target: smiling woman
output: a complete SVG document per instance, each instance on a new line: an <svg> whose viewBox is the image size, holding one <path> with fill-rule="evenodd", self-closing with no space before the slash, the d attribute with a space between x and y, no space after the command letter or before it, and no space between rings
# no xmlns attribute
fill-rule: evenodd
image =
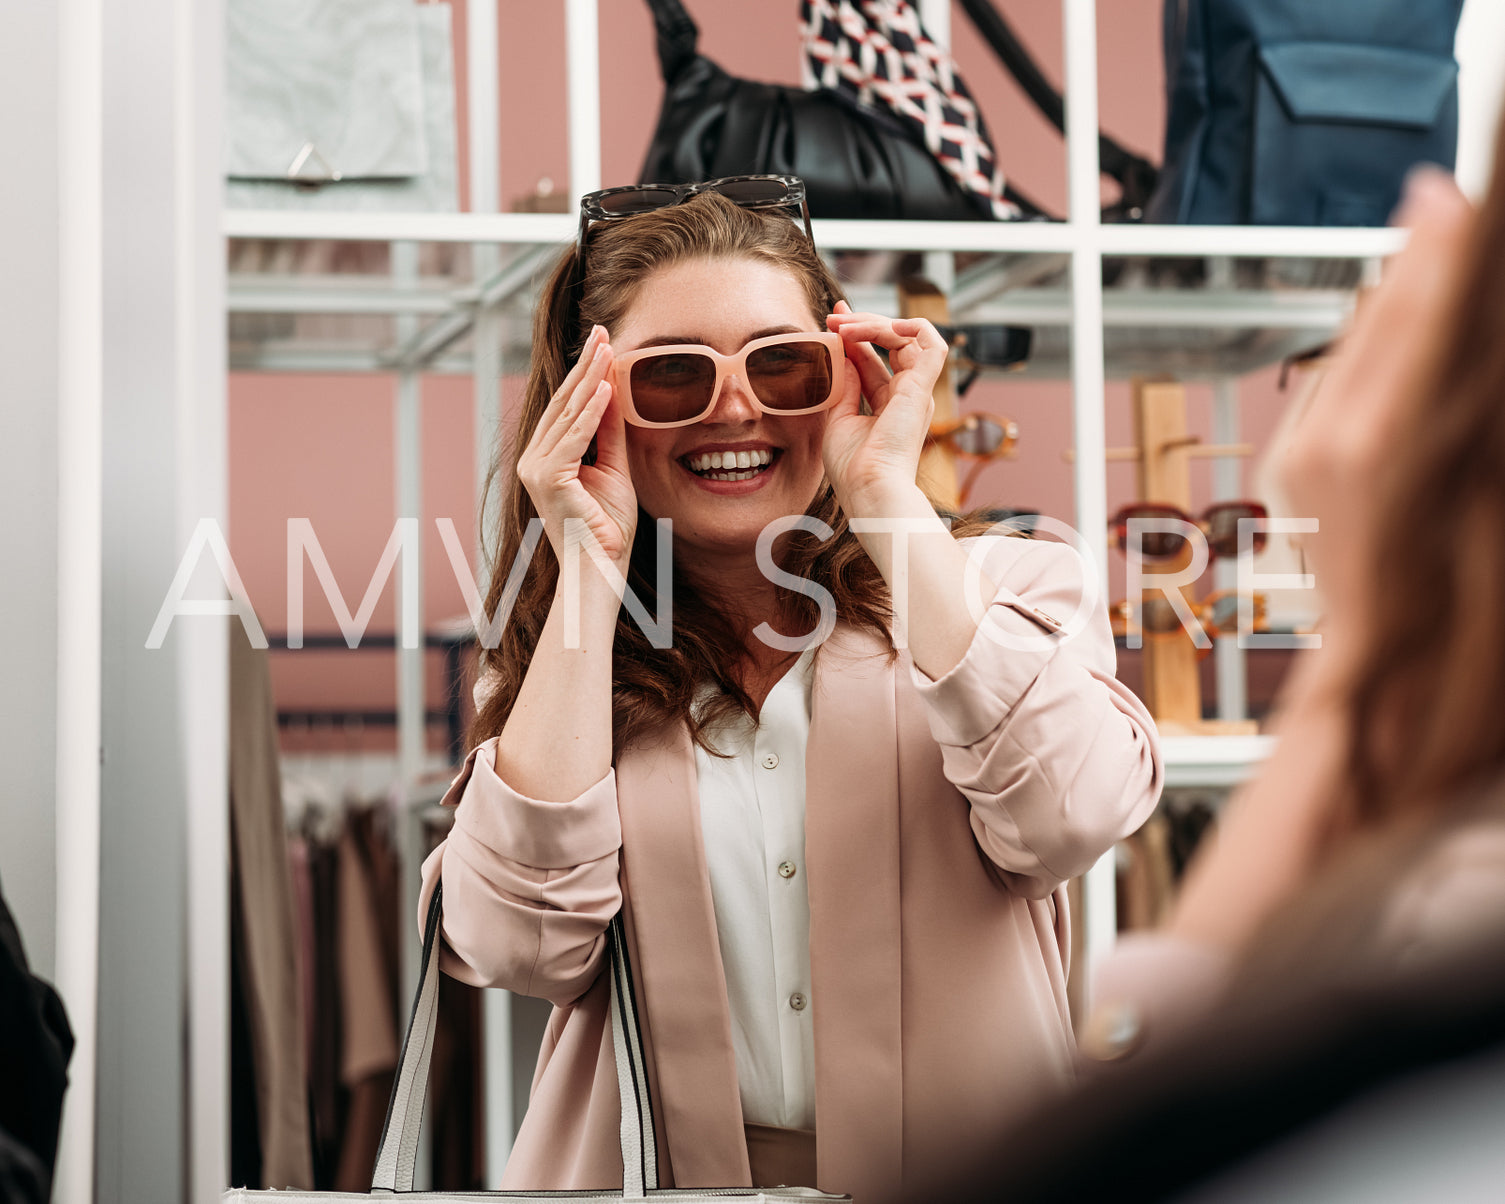
<svg viewBox="0 0 1505 1204"><path fill-rule="evenodd" d="M1084 627L1051 618L1076 611L1084 587L1075 554L1063 545L981 535L981 524L949 530L914 483L947 347L930 323L851 312L804 230L768 201L800 201L797 179L760 184L666 190L654 209L639 189L586 197L580 244L563 258L542 295L517 453L501 458L495 482L506 494L487 609L501 605L516 555L536 519L548 534L486 666L471 755L445 800L458 806L453 832L425 864L423 907L443 881L443 966L464 980L547 998L557 1005L504 1185L519 1188L602 1188L621 1183L615 1065L607 1017L606 925L623 912L658 1122L659 1183L683 1187L800 1183L874 1200L923 1186L937 1158L968 1130L1041 1103L1068 1084L1072 1061L1065 882L1145 819L1161 786L1153 722L1116 679L1108 614L1098 598ZM652 599L660 551L672 560L672 643L656 647L628 616L620 587ZM985 624L965 602L971 560L982 566Z"/></svg>
<svg viewBox="0 0 1505 1204"><path fill-rule="evenodd" d="M772 596L772 583L746 579L762 575L747 554L770 521L807 511L819 492L824 474L821 452L827 409L846 379L840 337L823 331L824 315L813 314L798 280L780 266L752 259L689 260L658 269L642 283L630 311L611 333L619 392L641 422L645 396L672 407L669 394L713 397L690 424L667 428L632 425L627 438L627 458L640 506L656 518L671 518L680 555L691 554L696 574L723 589L732 579ZM760 364L759 359L778 349L805 347L805 368L815 368L814 380L788 387L768 380L775 370L787 378L796 368ZM704 374L681 368L693 358L713 368L714 390L705 390ZM666 364L682 383L641 371L645 365ZM672 358L657 358L665 339L678 346ZM804 402L796 414L780 400ZM651 381L654 387L647 395L636 381ZM808 341L784 342L793 334L804 334Z"/></svg>

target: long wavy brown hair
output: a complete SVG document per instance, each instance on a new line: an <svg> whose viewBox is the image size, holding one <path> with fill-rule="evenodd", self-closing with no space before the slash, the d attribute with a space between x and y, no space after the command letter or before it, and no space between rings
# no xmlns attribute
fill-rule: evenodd
<svg viewBox="0 0 1505 1204"><path fill-rule="evenodd" d="M1474 224L1444 338L1434 352L1428 387L1413 407L1395 450L1393 474L1374 501L1383 538L1372 568L1371 641L1352 682L1348 789L1333 832L1366 826L1425 808L1444 808L1505 777L1505 332L1505 128L1502 124L1489 191Z"/></svg>
<svg viewBox="0 0 1505 1204"><path fill-rule="evenodd" d="M515 440L501 450L491 482L504 495L494 539L486 614L496 614L510 569L537 510L515 474L517 458L595 324L618 330L644 280L655 271L688 260L742 258L772 263L798 279L820 326L843 292L798 225L776 212L745 210L710 192L677 206L594 226L585 250L587 270L578 296L572 295L576 251L564 252L545 287L535 316L532 359ZM624 608L619 614L613 652L613 726L615 751L667 721L683 721L697 742L711 750L707 728L740 712L756 718L756 708L734 672L746 653L744 641L717 600L687 580L676 561L673 579L672 647L655 649ZM889 593L881 577L851 531L828 481L823 480L806 513L833 528L834 536L824 542L794 531L779 552L779 567L831 591L841 621L878 632L891 650ZM494 688L480 708L468 735L471 747L500 733L515 702L551 605L560 566L547 539L541 540L496 648L482 650L482 668ZM652 615L659 612L654 583L657 527L641 509L627 581ZM792 636L815 630L820 615L816 601L808 595L782 590L779 627ZM704 708L691 705L704 683L716 686L716 695Z"/></svg>

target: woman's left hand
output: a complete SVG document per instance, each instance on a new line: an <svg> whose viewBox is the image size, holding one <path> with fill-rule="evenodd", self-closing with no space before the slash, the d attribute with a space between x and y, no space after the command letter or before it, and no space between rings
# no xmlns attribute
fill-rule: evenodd
<svg viewBox="0 0 1505 1204"><path fill-rule="evenodd" d="M1413 454L1408 429L1420 429L1443 400L1435 396L1438 356L1447 343L1466 270L1474 225L1473 208L1452 178L1437 167L1419 167L1412 172L1393 223L1409 227L1408 245L1387 263L1380 284L1363 300L1353 324L1295 429L1279 470L1283 490L1294 514L1318 521L1313 534L1303 537L1324 604L1324 644L1334 636L1356 650L1374 605L1380 548L1398 533L1380 526L1374 484L1393 476ZM1328 646L1322 659L1334 660Z"/></svg>
<svg viewBox="0 0 1505 1204"><path fill-rule="evenodd" d="M841 301L827 320L828 328L842 335L849 365L846 390L828 415L823 444L824 465L844 511L850 515L871 513L894 487L912 488L934 410L933 390L947 359L948 346L932 324L924 319L893 319L870 313L854 313ZM874 349L874 345L888 350L892 373ZM865 394L873 413L861 414L860 401Z"/></svg>

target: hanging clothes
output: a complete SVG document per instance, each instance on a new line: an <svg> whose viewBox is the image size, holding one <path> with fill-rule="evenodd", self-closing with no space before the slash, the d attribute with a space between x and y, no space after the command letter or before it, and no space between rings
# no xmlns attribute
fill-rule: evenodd
<svg viewBox="0 0 1505 1204"><path fill-rule="evenodd" d="M336 846L337 926L341 1032L340 1082L347 1096L334 1191L364 1192L369 1189L399 1051L391 976L388 972L382 918L368 862L354 830L354 814L349 814ZM387 929L394 927L395 914L388 918Z"/></svg>
<svg viewBox="0 0 1505 1204"><path fill-rule="evenodd" d="M362 1192L368 1191L399 1053L404 1010L400 995L400 942L408 936L402 921L400 858L394 832L394 800L388 797L362 798L316 777L289 775L283 785L290 827L286 837L294 887L297 960L303 968L303 1021L309 1053L307 1092L312 1119L314 1184L319 1190ZM479 1040L466 1042L463 1056L474 1059ZM435 1179L435 1186L453 1186Z"/></svg>
<svg viewBox="0 0 1505 1204"><path fill-rule="evenodd" d="M1172 853L1171 823L1164 810L1156 810L1142 827L1119 845L1117 884L1118 928L1122 931L1156 928L1167 918L1176 890L1176 875Z"/></svg>
<svg viewBox="0 0 1505 1204"><path fill-rule="evenodd" d="M432 1172L434 1188L446 1190L481 1191L486 1189L484 1110L484 1043L482 1029L481 990L444 974L439 981L438 1021L430 1072L430 1108L433 1121ZM452 821L452 810L433 815L425 825L424 847L427 854L442 840Z"/></svg>
<svg viewBox="0 0 1505 1204"><path fill-rule="evenodd" d="M256 1167L260 1187L307 1187L314 1181L307 1107L307 1056L304 1041L291 886L280 784L278 736L267 653L252 648L243 631L235 629L230 638L230 698L229 791L232 893L232 961L234 981L239 991L254 1084L233 1084L254 1093L255 1149L252 1157L246 1126L239 1126L237 1168Z"/></svg>

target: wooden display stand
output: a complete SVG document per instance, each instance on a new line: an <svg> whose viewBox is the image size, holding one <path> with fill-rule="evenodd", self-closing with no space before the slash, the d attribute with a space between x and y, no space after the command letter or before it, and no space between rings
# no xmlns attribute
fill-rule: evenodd
<svg viewBox="0 0 1505 1204"><path fill-rule="evenodd" d="M952 512L960 511L960 493L954 456L944 448L933 443L922 452L916 481L934 505ZM936 285L922 278L909 278L900 282L898 288L900 317L923 318L939 326L949 324L949 306L946 296ZM939 422L955 420L957 412L949 365L941 373L934 390L935 408L933 420Z"/></svg>
<svg viewBox="0 0 1505 1204"><path fill-rule="evenodd" d="M1244 445L1206 446L1187 433L1185 388L1175 381L1136 379L1132 385L1138 492L1143 501L1171 504L1191 514L1189 462L1193 456L1248 454ZM1188 632L1178 637L1145 638L1142 645L1145 701L1164 735L1254 734L1258 729L1255 721L1203 720L1197 650ZM1189 545L1182 557L1166 565L1163 571L1176 572L1191 563L1192 553ZM1190 604L1195 600L1181 587Z"/></svg>

